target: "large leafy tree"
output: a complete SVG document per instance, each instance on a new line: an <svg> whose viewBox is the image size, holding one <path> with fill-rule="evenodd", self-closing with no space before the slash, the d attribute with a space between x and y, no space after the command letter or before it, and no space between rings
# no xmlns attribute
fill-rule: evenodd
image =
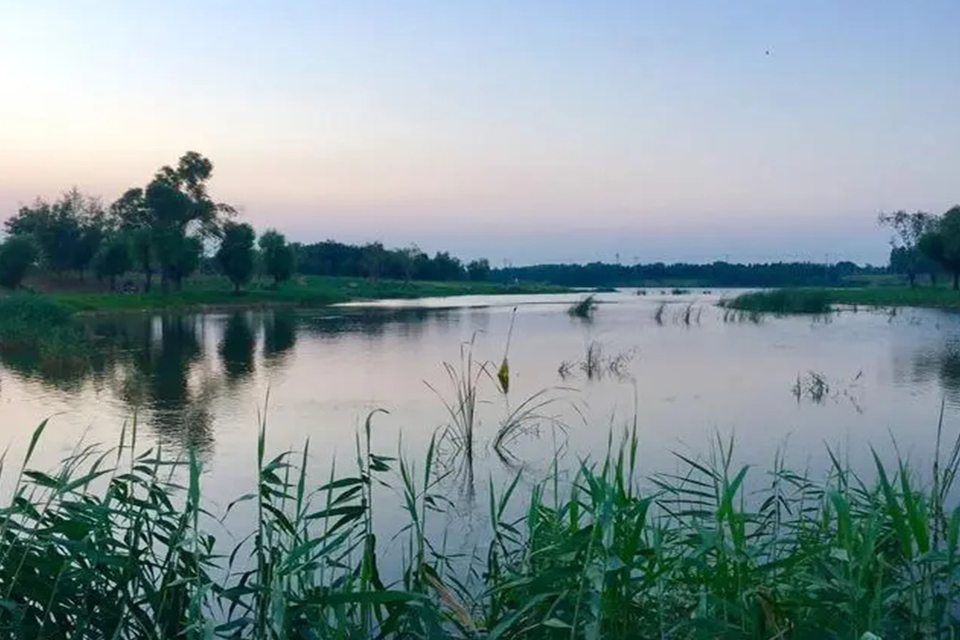
<svg viewBox="0 0 960 640"><path fill-rule="evenodd" d="M74 187L52 204L38 198L33 205L23 207L5 223L7 232L12 235L30 235L39 251L41 261L44 267L58 274L66 271L75 270L82 274L89 266L107 232L108 220L99 199L86 196Z"/></svg>
<svg viewBox="0 0 960 640"><path fill-rule="evenodd" d="M489 277L491 269L488 259L478 259L470 262L467 266L468 275L470 280L475 281L486 281Z"/></svg>
<svg viewBox="0 0 960 640"><path fill-rule="evenodd" d="M0 246L0 286L10 289L15 289L20 286L27 271L36 261L38 252L32 237L21 235L8 237Z"/></svg>
<svg viewBox="0 0 960 640"><path fill-rule="evenodd" d="M235 211L231 206L213 201L208 195L207 184L212 175L213 163L196 152L189 152L181 157L176 167L164 166L157 173L144 192L144 202L147 213L147 224L151 231L151 245L161 273L161 284L165 292L172 285L179 289L183 279L192 269L186 268L196 255L198 263L200 254L195 251L198 245L202 248L202 239L221 236L223 224Z"/></svg>
<svg viewBox="0 0 960 640"><path fill-rule="evenodd" d="M878 218L879 223L892 229L895 235L891 240L891 267L895 272L906 275L911 287L915 287L916 277L919 273L929 273L932 282L935 282L939 261L932 260L920 247L921 239L936 226L937 217L928 213L919 211L911 213L902 210L892 213L881 213Z"/></svg>
<svg viewBox="0 0 960 640"><path fill-rule="evenodd" d="M918 244L920 251L927 257L939 263L944 270L953 275L953 290L960 290L960 206L954 206L931 224L927 232L922 235Z"/></svg>
<svg viewBox="0 0 960 640"><path fill-rule="evenodd" d="M253 228L247 223L236 223L227 221L223 226L222 241L216 256L217 261L225 275L234 283L235 292L239 293L241 286L249 281L253 272L255 261L254 246L255 234Z"/></svg>
<svg viewBox="0 0 960 640"><path fill-rule="evenodd" d="M292 247L287 244L284 235L273 229L269 229L262 234L258 240L264 272L272 277L276 286L292 277L294 267L294 256Z"/></svg>
<svg viewBox="0 0 960 640"><path fill-rule="evenodd" d="M122 275L131 269L133 263L131 257L129 243L125 237L117 235L103 245L94 259L94 267L98 277L109 279L111 291L116 289L116 278Z"/></svg>
<svg viewBox="0 0 960 640"><path fill-rule="evenodd" d="M155 252L153 248L153 240L151 224L151 212L147 207L144 195L144 190L140 188L130 188L110 206L110 215L113 224L125 237L129 243L130 255L134 265L141 270L144 280L143 290L148 293L152 287L152 279Z"/></svg>

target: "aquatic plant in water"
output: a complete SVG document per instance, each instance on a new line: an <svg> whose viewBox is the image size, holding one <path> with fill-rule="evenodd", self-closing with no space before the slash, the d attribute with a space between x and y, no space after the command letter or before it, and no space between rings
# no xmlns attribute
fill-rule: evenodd
<svg viewBox="0 0 960 640"><path fill-rule="evenodd" d="M960 631L960 510L951 498L960 464L960 440L947 445L941 411L932 470L925 484L903 458L887 466L874 453L872 480L853 472L830 448L823 453L832 465L823 479L789 470L778 453L765 476L735 462L734 441L717 438L702 458L676 452L677 470L642 479L638 467L640 445L635 425L600 458L581 462L572 478L564 477L557 460L545 478L529 478L520 471L503 487L490 486L486 533L467 556L445 551L443 525L451 500L440 492L435 443L428 443L421 466L371 450L372 414L358 435L356 463L316 483L307 473L310 447L268 455L264 420L257 439L256 472L249 491L225 508L250 511L252 528L227 535L203 501L203 465L194 457L179 461L159 447L140 448L134 427L122 432L116 448L83 447L48 473L29 466L45 425L36 430L0 519L0 635L13 638L334 638L435 638L600 639L716 637L754 639L952 637ZM380 507L372 488L383 484L394 487L404 513L389 550L374 533L373 520ZM543 414L540 395L517 413ZM387 580L383 562L396 565Z"/></svg>

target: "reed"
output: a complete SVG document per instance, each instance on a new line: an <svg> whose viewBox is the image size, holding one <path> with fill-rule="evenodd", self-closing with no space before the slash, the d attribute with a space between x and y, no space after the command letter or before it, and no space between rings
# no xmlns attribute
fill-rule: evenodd
<svg viewBox="0 0 960 640"><path fill-rule="evenodd" d="M569 316L580 318L586 320L592 319L593 314L598 304L594 295L588 295L576 303L571 306L568 310Z"/></svg>
<svg viewBox="0 0 960 640"><path fill-rule="evenodd" d="M352 469L335 469L318 484L308 474L310 447L268 456L266 421L262 421L257 443L257 473L248 492L226 507L227 513L248 510L250 529L224 534L225 515L210 513L203 498L204 466L192 455L180 460L158 446L141 449L133 422L113 449L81 444L58 468L45 473L30 466L46 425L37 428L0 516L0 633L1 637L74 639L257 638L621 639L632 638L952 638L960 631L960 510L955 501L955 482L960 466L960 440L947 439L942 410L936 433L937 452L925 482L904 458L887 465L874 453L871 474L858 475L827 448L830 470L821 478L789 470L779 452L766 472L736 462L735 441L715 438L701 458L676 453L677 471L643 478L639 465L640 444L636 427L611 442L604 457L583 460L569 479L556 459L545 479L518 474L503 487L490 486L486 531L474 553L459 557L444 550L443 513L451 503L442 491L433 441L419 464L374 453L370 444L375 415L371 413L357 437L357 455ZM404 514L394 539L403 553L388 552L374 534L373 520L380 507L372 487L394 486ZM517 412L545 415L542 394ZM384 579L383 562L399 565L396 579ZM232 538L232 552L217 551Z"/></svg>

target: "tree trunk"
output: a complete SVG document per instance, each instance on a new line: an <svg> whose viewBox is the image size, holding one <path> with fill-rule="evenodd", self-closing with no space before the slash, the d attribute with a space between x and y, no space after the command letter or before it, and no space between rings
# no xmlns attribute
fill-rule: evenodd
<svg viewBox="0 0 960 640"><path fill-rule="evenodd" d="M111 292L115 292L116 290L116 276L111 275L113 276L110 276L110 288Z"/></svg>
<svg viewBox="0 0 960 640"><path fill-rule="evenodd" d="M915 288L916 284L916 274L912 273L908 273L908 280L910 288Z"/></svg>
<svg viewBox="0 0 960 640"><path fill-rule="evenodd" d="M956 272L954 272L953 276L953 288L956 292L956 290L960 290L960 271Z"/></svg>
<svg viewBox="0 0 960 640"><path fill-rule="evenodd" d="M937 283L937 277L936 273L932 272L929 274L930 280L930 282L932 287L936 287Z"/></svg>
<svg viewBox="0 0 960 640"><path fill-rule="evenodd" d="M146 268L143 273L144 277L144 293L150 293L152 286L152 272L150 268Z"/></svg>
<svg viewBox="0 0 960 640"><path fill-rule="evenodd" d="M240 294L240 286L239 282L234 282L234 292L235 296Z"/></svg>

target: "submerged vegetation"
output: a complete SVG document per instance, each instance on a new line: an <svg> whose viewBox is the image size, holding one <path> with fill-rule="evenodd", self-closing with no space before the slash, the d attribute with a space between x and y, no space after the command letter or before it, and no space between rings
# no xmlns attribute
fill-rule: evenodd
<svg viewBox="0 0 960 640"><path fill-rule="evenodd" d="M11 495L2 508L0 547L1 628L4 637L21 638L413 638L772 638L951 637L960 630L960 509L950 500L960 461L960 441L943 460L938 455L926 485L903 460L888 468L875 456L874 482L857 475L828 450L833 466L823 479L790 471L778 456L765 477L734 463L734 443L717 440L709 457L697 460L677 453L678 471L643 479L638 468L639 443L635 429L602 460L584 460L570 479L555 464L545 480L518 476L504 487L491 487L486 529L472 554L448 553L442 528L449 501L439 494L435 445L428 445L422 469L370 450L371 415L361 430L355 466L317 482L307 471L310 449L268 457L265 426L260 429L255 483L225 510L245 514L250 528L227 535L203 499L203 468L198 459L176 460L160 449L139 449L135 429L123 433L116 449L85 446L50 473L33 469L30 462L45 425L35 432ZM382 486L396 492L406 517L393 538L403 553L388 553L372 527ZM545 396L536 396L517 408L511 429L521 429L522 415L542 413Z"/></svg>
<svg viewBox="0 0 960 640"><path fill-rule="evenodd" d="M594 295L588 295L572 305L568 310L570 316L587 320L591 319L598 304Z"/></svg>

